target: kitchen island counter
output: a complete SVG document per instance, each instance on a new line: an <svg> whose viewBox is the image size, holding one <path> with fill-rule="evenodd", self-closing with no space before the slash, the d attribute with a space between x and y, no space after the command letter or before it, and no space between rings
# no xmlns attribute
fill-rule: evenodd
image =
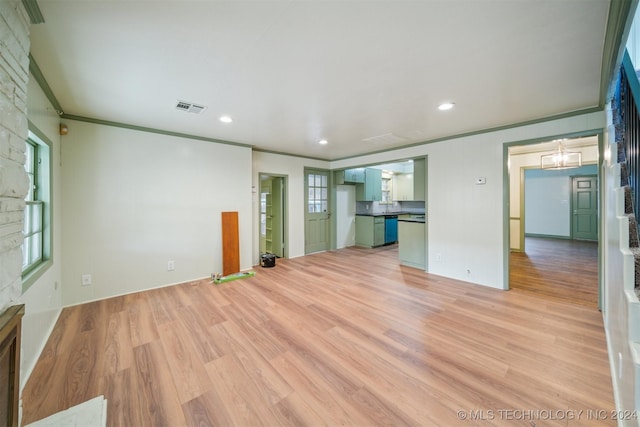
<svg viewBox="0 0 640 427"><path fill-rule="evenodd" d="M418 217L400 218L399 216L398 221L399 222L404 222L421 223L425 223L426 219L423 217Z"/></svg>
<svg viewBox="0 0 640 427"><path fill-rule="evenodd" d="M398 220L398 249L400 264L421 269L426 270L426 248L427 244L426 227L425 219L413 219L408 218Z"/></svg>
<svg viewBox="0 0 640 427"><path fill-rule="evenodd" d="M401 212L397 212L377 213L356 213L356 216L371 216L375 217L382 216L392 216L409 215L413 215L411 214L413 213L400 211Z"/></svg>

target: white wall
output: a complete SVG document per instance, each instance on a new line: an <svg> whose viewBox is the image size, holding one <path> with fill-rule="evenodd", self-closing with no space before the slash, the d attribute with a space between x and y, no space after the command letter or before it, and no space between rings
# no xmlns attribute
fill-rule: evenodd
<svg viewBox="0 0 640 427"><path fill-rule="evenodd" d="M509 208L511 221L510 248L517 249L521 248L520 234L525 231L520 229L522 220L525 213L521 211L521 207L524 203L523 196L520 189L525 185L521 181L525 169L535 168L539 168L540 164L540 152L529 153L517 154L509 156L509 167L510 171L509 178L510 195L509 200ZM587 147L581 147L579 150L582 154L583 163L587 164L591 163L596 164L598 161L598 146L589 146ZM574 150L579 151L576 147Z"/></svg>
<svg viewBox="0 0 640 427"><path fill-rule="evenodd" d="M401 159L428 155L428 169L427 180L428 192L427 209L428 245L427 264L431 273L497 288L505 288L504 277L505 265L504 230L503 206L505 202L503 175L503 144L590 130L602 129L605 125L604 112L596 112L577 116L519 127L464 137L397 150L331 162L331 168L346 168L363 164L383 163ZM476 177L486 177L486 185L475 185Z"/></svg>
<svg viewBox="0 0 640 427"><path fill-rule="evenodd" d="M543 176L532 178L525 171L525 233L532 234L565 237L570 237L571 233L570 223L571 191L571 182L567 176Z"/></svg>
<svg viewBox="0 0 640 427"><path fill-rule="evenodd" d="M252 267L251 164L250 148L163 135L76 121L67 121L69 132L62 144L62 176L64 215L63 221L64 281L63 303L69 305L205 277L222 270L221 241L221 211L239 211L240 267L246 269ZM82 274L91 274L93 285L81 286ZM167 271L168 260L175 260L175 271Z"/></svg>
<svg viewBox="0 0 640 427"><path fill-rule="evenodd" d="M259 190L259 174L262 173L282 176L286 176L288 185L285 210L288 224L288 257L293 258L305 255L304 229L305 207L304 180L304 167L310 167L328 170L329 163L324 161L285 155L254 151L253 156L253 187ZM252 259L255 266L259 263L259 202L257 190L253 195L252 201L253 207L253 248Z"/></svg>
<svg viewBox="0 0 640 427"><path fill-rule="evenodd" d="M584 175L597 175L598 171L597 165L589 165L574 169L550 170L532 169L525 171L525 233L538 235L564 237L570 238L572 233L571 227L572 185L572 177Z"/></svg>
<svg viewBox="0 0 640 427"><path fill-rule="evenodd" d="M355 245L355 228L356 206L355 185L338 185L336 189L336 248L339 249Z"/></svg>

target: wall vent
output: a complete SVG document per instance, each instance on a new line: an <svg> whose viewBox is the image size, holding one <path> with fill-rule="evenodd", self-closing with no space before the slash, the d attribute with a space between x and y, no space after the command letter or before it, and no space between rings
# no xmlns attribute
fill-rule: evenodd
<svg viewBox="0 0 640 427"><path fill-rule="evenodd" d="M203 112L207 107L206 106L198 105L193 103L181 101L178 101L175 107L179 110L192 113L199 114Z"/></svg>

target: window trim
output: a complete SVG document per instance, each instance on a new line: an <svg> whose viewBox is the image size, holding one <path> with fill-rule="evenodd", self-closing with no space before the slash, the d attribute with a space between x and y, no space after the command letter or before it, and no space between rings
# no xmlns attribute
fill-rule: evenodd
<svg viewBox="0 0 640 427"><path fill-rule="evenodd" d="M53 144L49 138L42 132L29 120L29 128L28 139L37 145L39 149L39 156L41 160L38 165L38 169L35 173L40 174L36 179L41 183L38 185L39 195L39 200L43 202L42 235L42 257L40 261L34 264L22 272L22 293L26 292L53 264L53 166ZM48 176L48 182L42 183L43 174Z"/></svg>

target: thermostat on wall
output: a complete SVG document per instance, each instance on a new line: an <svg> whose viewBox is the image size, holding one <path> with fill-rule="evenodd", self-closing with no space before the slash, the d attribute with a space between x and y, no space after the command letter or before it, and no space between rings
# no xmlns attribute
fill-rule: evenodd
<svg viewBox="0 0 640 427"><path fill-rule="evenodd" d="M486 177L477 177L475 183L477 185L481 185L486 184Z"/></svg>

